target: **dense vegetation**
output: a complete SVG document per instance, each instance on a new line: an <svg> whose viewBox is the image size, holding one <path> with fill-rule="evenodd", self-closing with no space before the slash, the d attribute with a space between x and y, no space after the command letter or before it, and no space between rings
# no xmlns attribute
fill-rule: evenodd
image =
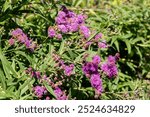
<svg viewBox="0 0 150 117"><path fill-rule="evenodd" d="M0 5L0 99L59 99L111 99L150 99L150 19L150 5L149 0L79 0L1 0Z"/></svg>

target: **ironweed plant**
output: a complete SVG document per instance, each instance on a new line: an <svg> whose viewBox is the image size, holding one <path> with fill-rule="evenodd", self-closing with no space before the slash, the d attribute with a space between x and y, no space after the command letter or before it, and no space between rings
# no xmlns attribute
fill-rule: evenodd
<svg viewBox="0 0 150 117"><path fill-rule="evenodd" d="M50 100L57 99L55 100L94 99L149 99L150 87L148 87L149 79L149 65L144 61L148 61L148 54L142 52L148 52L149 36L149 30L147 21L144 17L148 17L149 10L139 5L138 7L134 6L136 3L131 4L125 0L121 2L117 1L109 2L105 1L101 3L97 1L93 0L87 5L89 9L85 9L86 3L88 1L74 0L72 2L68 1L50 0L41 1L37 0L14 0L10 1L1 1L0 6L1 11L0 14L0 69L0 99L19 99L23 100L28 99ZM92 6L97 9L100 4L101 10L92 9ZM122 16L121 13L132 14ZM74 6L80 8L74 10ZM129 20L135 18L135 22ZM129 6L124 7L124 4L128 4ZM130 5L134 5L131 9ZM144 27L145 31L141 31ZM143 28L140 31L139 27ZM145 15L139 15L145 13Z"/></svg>

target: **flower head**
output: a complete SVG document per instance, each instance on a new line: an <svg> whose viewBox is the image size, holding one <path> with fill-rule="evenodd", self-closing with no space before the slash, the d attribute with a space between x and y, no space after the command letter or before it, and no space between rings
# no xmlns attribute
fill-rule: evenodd
<svg viewBox="0 0 150 117"><path fill-rule="evenodd" d="M41 73L38 71L35 72L36 78L40 79L41 77Z"/></svg>
<svg viewBox="0 0 150 117"><path fill-rule="evenodd" d="M92 74L90 80L92 87L94 88L101 93L103 88L102 87L102 81L99 74Z"/></svg>
<svg viewBox="0 0 150 117"><path fill-rule="evenodd" d="M24 32L19 28L16 29L11 32L11 33L13 37L16 37L22 34Z"/></svg>
<svg viewBox="0 0 150 117"><path fill-rule="evenodd" d="M81 25L80 28L81 33L83 34L85 38L89 38L90 36L90 31L88 27L84 25Z"/></svg>
<svg viewBox="0 0 150 117"><path fill-rule="evenodd" d="M92 61L93 63L98 64L99 64L101 60L99 56L98 55L94 55L96 56L93 56Z"/></svg>
<svg viewBox="0 0 150 117"><path fill-rule="evenodd" d="M38 98L42 98L42 97L46 92L46 88L42 86L37 86L33 88L34 93Z"/></svg>
<svg viewBox="0 0 150 117"><path fill-rule="evenodd" d="M118 72L118 71L117 67L115 63L116 63L116 58L115 57L110 55L109 57L108 55L107 62L103 63L101 66L102 71L110 78L117 76Z"/></svg>
<svg viewBox="0 0 150 117"><path fill-rule="evenodd" d="M67 27L64 25L58 25L58 29L63 33L67 33L68 31Z"/></svg>
<svg viewBox="0 0 150 117"><path fill-rule="evenodd" d="M70 64L72 65L66 66L64 68L64 72L66 76L70 76L72 73L74 68L74 64Z"/></svg>
<svg viewBox="0 0 150 117"><path fill-rule="evenodd" d="M109 57L108 55L107 62L109 65L115 65L116 61L116 60L115 56L110 55Z"/></svg>
<svg viewBox="0 0 150 117"><path fill-rule="evenodd" d="M58 87L57 86L54 90L54 92L56 96L57 100L67 100L68 98L62 90Z"/></svg>
<svg viewBox="0 0 150 117"><path fill-rule="evenodd" d="M107 48L108 46L105 40L104 40L100 42L98 42L98 47L101 48Z"/></svg>
<svg viewBox="0 0 150 117"><path fill-rule="evenodd" d="M102 38L103 34L102 36L102 33L98 33L95 37L95 41L96 39L97 41Z"/></svg>
<svg viewBox="0 0 150 117"><path fill-rule="evenodd" d="M51 37L49 38L55 37L56 33L54 29L50 27L48 29L48 37Z"/></svg>
<svg viewBox="0 0 150 117"><path fill-rule="evenodd" d="M57 39L61 40L62 38L62 34L57 34L56 37Z"/></svg>
<svg viewBox="0 0 150 117"><path fill-rule="evenodd" d="M15 41L13 38L9 39L8 41L11 46L14 45Z"/></svg>
<svg viewBox="0 0 150 117"><path fill-rule="evenodd" d="M82 67L82 69L85 75L97 74L98 72L98 65L93 63L94 62L86 62Z"/></svg>

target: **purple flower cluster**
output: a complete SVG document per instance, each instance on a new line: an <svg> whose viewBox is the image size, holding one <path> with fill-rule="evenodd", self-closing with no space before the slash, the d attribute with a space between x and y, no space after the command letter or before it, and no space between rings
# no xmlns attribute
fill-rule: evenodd
<svg viewBox="0 0 150 117"><path fill-rule="evenodd" d="M100 57L98 55L94 55L96 56L93 56L92 61L94 64L99 64L101 61Z"/></svg>
<svg viewBox="0 0 150 117"><path fill-rule="evenodd" d="M49 27L48 30L48 37L53 38L51 37L55 37L56 33L57 32L53 29L55 28Z"/></svg>
<svg viewBox="0 0 150 117"><path fill-rule="evenodd" d="M87 77L91 76L93 74L97 74L98 72L98 64L96 64L92 62L88 62L84 63L84 64L82 68L82 69L84 73Z"/></svg>
<svg viewBox="0 0 150 117"><path fill-rule="evenodd" d="M10 45L14 45L15 41L15 40L20 43L25 45L26 47L27 48L31 50L32 51L34 51L36 47L36 45L32 40L28 38L26 34L19 28L16 29L11 32L12 37L9 39L9 43Z"/></svg>
<svg viewBox="0 0 150 117"><path fill-rule="evenodd" d="M103 36L103 34L101 33L97 33L99 34L95 35L94 39L97 41L99 41L99 38L100 40Z"/></svg>
<svg viewBox="0 0 150 117"><path fill-rule="evenodd" d="M91 33L88 27L84 25L81 25L80 28L81 34L83 34L85 38L89 38Z"/></svg>
<svg viewBox="0 0 150 117"><path fill-rule="evenodd" d="M110 78L117 76L118 72L118 70L116 64L116 56L110 56L112 55L108 56L107 61L108 62L103 63L101 66L101 70Z"/></svg>
<svg viewBox="0 0 150 117"><path fill-rule="evenodd" d="M100 42L98 42L98 47L101 48L107 48L108 46L105 40L104 40Z"/></svg>
<svg viewBox="0 0 150 117"><path fill-rule="evenodd" d="M61 11L59 11L57 17L55 18L56 26L54 27L49 27L48 30L48 37L52 38L55 37L59 39L63 38L62 37L62 34L61 33L67 34L66 33L78 32L78 31L82 34L83 34L84 37L87 38L90 36L90 31L88 27L86 25L85 27L85 22L86 16L81 14L77 14L72 11L67 9L67 8L63 6Z"/></svg>
<svg viewBox="0 0 150 117"><path fill-rule="evenodd" d="M83 65L82 69L85 75L90 78L91 86L98 92L99 92L100 95L102 91L102 81L100 77L100 75L98 71L98 65L100 64L101 60L99 56L97 55L95 55L94 57L93 55L92 62L87 62Z"/></svg>
<svg viewBox="0 0 150 117"><path fill-rule="evenodd" d="M39 98L42 98L44 94L48 93L47 92L46 88L43 86L35 86L37 87L33 87L34 94Z"/></svg>
<svg viewBox="0 0 150 117"><path fill-rule="evenodd" d="M102 81L99 74L92 74L90 80L92 87L96 89L97 92L101 93L103 90L102 85Z"/></svg>
<svg viewBox="0 0 150 117"><path fill-rule="evenodd" d="M60 68L64 70L64 74L67 76L71 76L73 73L74 68L74 64L66 65L62 59L59 58L61 57L57 56L59 55L53 54L53 57L54 61L58 63Z"/></svg>
<svg viewBox="0 0 150 117"><path fill-rule="evenodd" d="M27 74L30 74L31 77L34 77L40 79L41 77L41 73L38 71L33 70L32 66L31 68L30 66L26 71Z"/></svg>
<svg viewBox="0 0 150 117"><path fill-rule="evenodd" d="M74 11L69 10L65 7L63 6L61 11L58 12L58 15L55 20L59 30L63 33L73 32L77 32L78 31L81 24L84 24L85 18L86 17L81 14L78 15L73 12Z"/></svg>
<svg viewBox="0 0 150 117"><path fill-rule="evenodd" d="M103 38L103 34L101 33L97 33L99 34L95 35L95 37L89 41L86 42L84 46L85 50L86 49L91 45L95 43L98 45L98 48L108 48L109 47L107 43L106 44L106 40L102 39Z"/></svg>
<svg viewBox="0 0 150 117"><path fill-rule="evenodd" d="M92 62L85 62L83 66L82 65L82 70L86 76L91 76L93 74L98 74L98 64L99 64L101 60L99 56L97 55L95 55L94 57L93 55Z"/></svg>
<svg viewBox="0 0 150 117"><path fill-rule="evenodd" d="M64 92L58 87L57 86L54 90L55 96L56 94L56 99L59 100L67 100L68 98L65 93L66 92Z"/></svg>
<svg viewBox="0 0 150 117"><path fill-rule="evenodd" d="M46 76L48 75L43 75L42 77L41 72L33 70L32 66L31 68L30 66L26 71L26 73L30 75L32 77L36 78L36 80L38 80L41 85L43 82L44 81L48 83L50 87L51 86L54 90L54 92L56 96L57 101L58 100L64 100L68 99L68 98L65 93L65 92L60 89L60 88L58 87L62 85L62 81L58 81L58 78L56 77L52 80L48 79L50 78ZM33 91L36 96L40 99L42 98L42 99L46 98L44 99L48 100L50 99L49 94L47 90L44 86L40 86L38 85L34 87L33 86ZM65 73L68 75L70 75L70 71L69 70ZM72 64L68 67L73 67L73 64Z"/></svg>
<svg viewBox="0 0 150 117"><path fill-rule="evenodd" d="M65 65L64 70L65 75L68 76L72 75L72 73L74 69L74 64L69 64L71 65L66 66L68 65Z"/></svg>
<svg viewBox="0 0 150 117"><path fill-rule="evenodd" d="M59 40L63 39L62 38L62 34L57 32L55 28L56 27L51 27L51 25L48 29L48 37L53 38L55 37L56 38Z"/></svg>

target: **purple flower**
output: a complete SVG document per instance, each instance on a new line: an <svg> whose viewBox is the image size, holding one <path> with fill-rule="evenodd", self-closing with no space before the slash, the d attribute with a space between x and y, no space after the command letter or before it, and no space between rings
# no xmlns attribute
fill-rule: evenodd
<svg viewBox="0 0 150 117"><path fill-rule="evenodd" d="M57 39L61 40L62 38L62 34L57 34L56 37Z"/></svg>
<svg viewBox="0 0 150 117"><path fill-rule="evenodd" d="M101 48L107 48L108 46L105 40L101 41L103 42L98 42L98 47Z"/></svg>
<svg viewBox="0 0 150 117"><path fill-rule="evenodd" d="M47 95L46 100L50 100L50 97L48 96Z"/></svg>
<svg viewBox="0 0 150 117"><path fill-rule="evenodd" d="M101 65L101 70L110 78L117 76L118 72L117 66L114 64L110 64L108 61L104 63Z"/></svg>
<svg viewBox="0 0 150 117"><path fill-rule="evenodd" d="M50 27L48 29L48 37L51 37L49 38L55 37L56 33L54 29Z"/></svg>
<svg viewBox="0 0 150 117"><path fill-rule="evenodd" d="M17 36L22 34L24 32L19 28L16 29L11 32L11 33L13 37L17 37Z"/></svg>
<svg viewBox="0 0 150 117"><path fill-rule="evenodd" d="M32 72L32 67L29 67L26 71L25 70L26 74L28 74Z"/></svg>
<svg viewBox="0 0 150 117"><path fill-rule="evenodd" d="M64 25L58 25L58 28L61 32L66 33L68 32L68 30L66 26Z"/></svg>
<svg viewBox="0 0 150 117"><path fill-rule="evenodd" d="M55 21L57 25L64 24L66 23L66 20L63 18L57 17L56 16Z"/></svg>
<svg viewBox="0 0 150 117"><path fill-rule="evenodd" d="M38 71L36 71L35 74L36 78L40 79L41 77L41 73Z"/></svg>
<svg viewBox="0 0 150 117"><path fill-rule="evenodd" d="M94 42L89 41L85 43L84 48L86 49Z"/></svg>
<svg viewBox="0 0 150 117"><path fill-rule="evenodd" d="M11 32L12 36L12 38L14 38L19 42L25 45L26 47L27 48L28 48L33 52L36 47L36 44L31 42L33 41L31 40L30 40L24 32L19 28L16 29ZM10 45L11 43L12 39L11 41L10 39Z"/></svg>
<svg viewBox="0 0 150 117"><path fill-rule="evenodd" d="M79 25L76 23L71 23L70 26L69 30L72 32L74 32L78 31Z"/></svg>
<svg viewBox="0 0 150 117"><path fill-rule="evenodd" d="M95 41L96 39L97 41L102 38L102 33L98 33L95 37Z"/></svg>
<svg viewBox="0 0 150 117"><path fill-rule="evenodd" d="M72 65L66 66L64 68L64 72L66 76L70 76L72 73L74 68L74 64L70 64Z"/></svg>
<svg viewBox="0 0 150 117"><path fill-rule="evenodd" d="M79 24L84 23L85 17L81 14L80 13L77 17L77 20Z"/></svg>
<svg viewBox="0 0 150 117"><path fill-rule="evenodd" d="M59 100L67 100L68 98L62 90L58 87L56 87L54 91L55 95L56 95L56 99Z"/></svg>
<svg viewBox="0 0 150 117"><path fill-rule="evenodd" d="M21 34L17 36L17 40L21 43L25 43L26 40L28 40L27 34L26 36L23 32L22 34Z"/></svg>
<svg viewBox="0 0 150 117"><path fill-rule="evenodd" d="M45 74L44 76L43 74L42 79L47 80L48 80L48 78Z"/></svg>
<svg viewBox="0 0 150 117"><path fill-rule="evenodd" d="M37 47L36 43L34 43L32 42L29 48L32 53L36 48Z"/></svg>
<svg viewBox="0 0 150 117"><path fill-rule="evenodd" d="M67 17L70 18L77 16L76 15L73 11L69 11L68 9Z"/></svg>
<svg viewBox="0 0 150 117"><path fill-rule="evenodd" d="M58 13L58 17L63 18L67 17L66 16L66 13L62 11L59 11Z"/></svg>
<svg viewBox="0 0 150 117"><path fill-rule="evenodd" d="M30 40L26 40L24 44L25 44L26 48L29 48L31 44L31 41Z"/></svg>
<svg viewBox="0 0 150 117"><path fill-rule="evenodd" d="M89 38L90 34L90 31L88 27L83 25L81 25L80 28L81 33L83 34L85 38Z"/></svg>
<svg viewBox="0 0 150 117"><path fill-rule="evenodd" d="M90 75L99 73L98 72L98 65L93 63L94 62L87 62L83 65L82 70L83 71L85 75Z"/></svg>
<svg viewBox="0 0 150 117"><path fill-rule="evenodd" d="M62 11L59 11L57 17L56 16L55 21L57 25L59 30L64 33L72 32L76 32L79 31L79 25L83 24L85 19L85 18L84 16L80 14L81 15L78 15L72 11L67 9L66 7L62 7ZM88 32L83 31L86 33L82 33L86 36L84 37L88 37L89 33L88 35Z"/></svg>
<svg viewBox="0 0 150 117"><path fill-rule="evenodd" d="M32 71L31 73L31 77L36 77L35 71Z"/></svg>
<svg viewBox="0 0 150 117"><path fill-rule="evenodd" d="M101 93L103 89L102 86L102 80L100 79L100 75L98 74L92 74L90 80L92 87L96 89L97 91Z"/></svg>
<svg viewBox="0 0 150 117"><path fill-rule="evenodd" d="M93 63L98 64L99 64L101 60L99 56L98 55L94 55L96 56L93 56L92 61Z"/></svg>
<svg viewBox="0 0 150 117"><path fill-rule="evenodd" d="M8 40L10 41L8 41L11 46L14 45L15 41L12 37L11 39Z"/></svg>
<svg viewBox="0 0 150 117"><path fill-rule="evenodd" d="M107 59L108 66L109 65L115 65L116 61L116 57L111 55L109 55Z"/></svg>
<svg viewBox="0 0 150 117"><path fill-rule="evenodd" d="M34 93L38 98L42 98L45 93L47 92L45 87L41 86L37 86L33 88Z"/></svg>

